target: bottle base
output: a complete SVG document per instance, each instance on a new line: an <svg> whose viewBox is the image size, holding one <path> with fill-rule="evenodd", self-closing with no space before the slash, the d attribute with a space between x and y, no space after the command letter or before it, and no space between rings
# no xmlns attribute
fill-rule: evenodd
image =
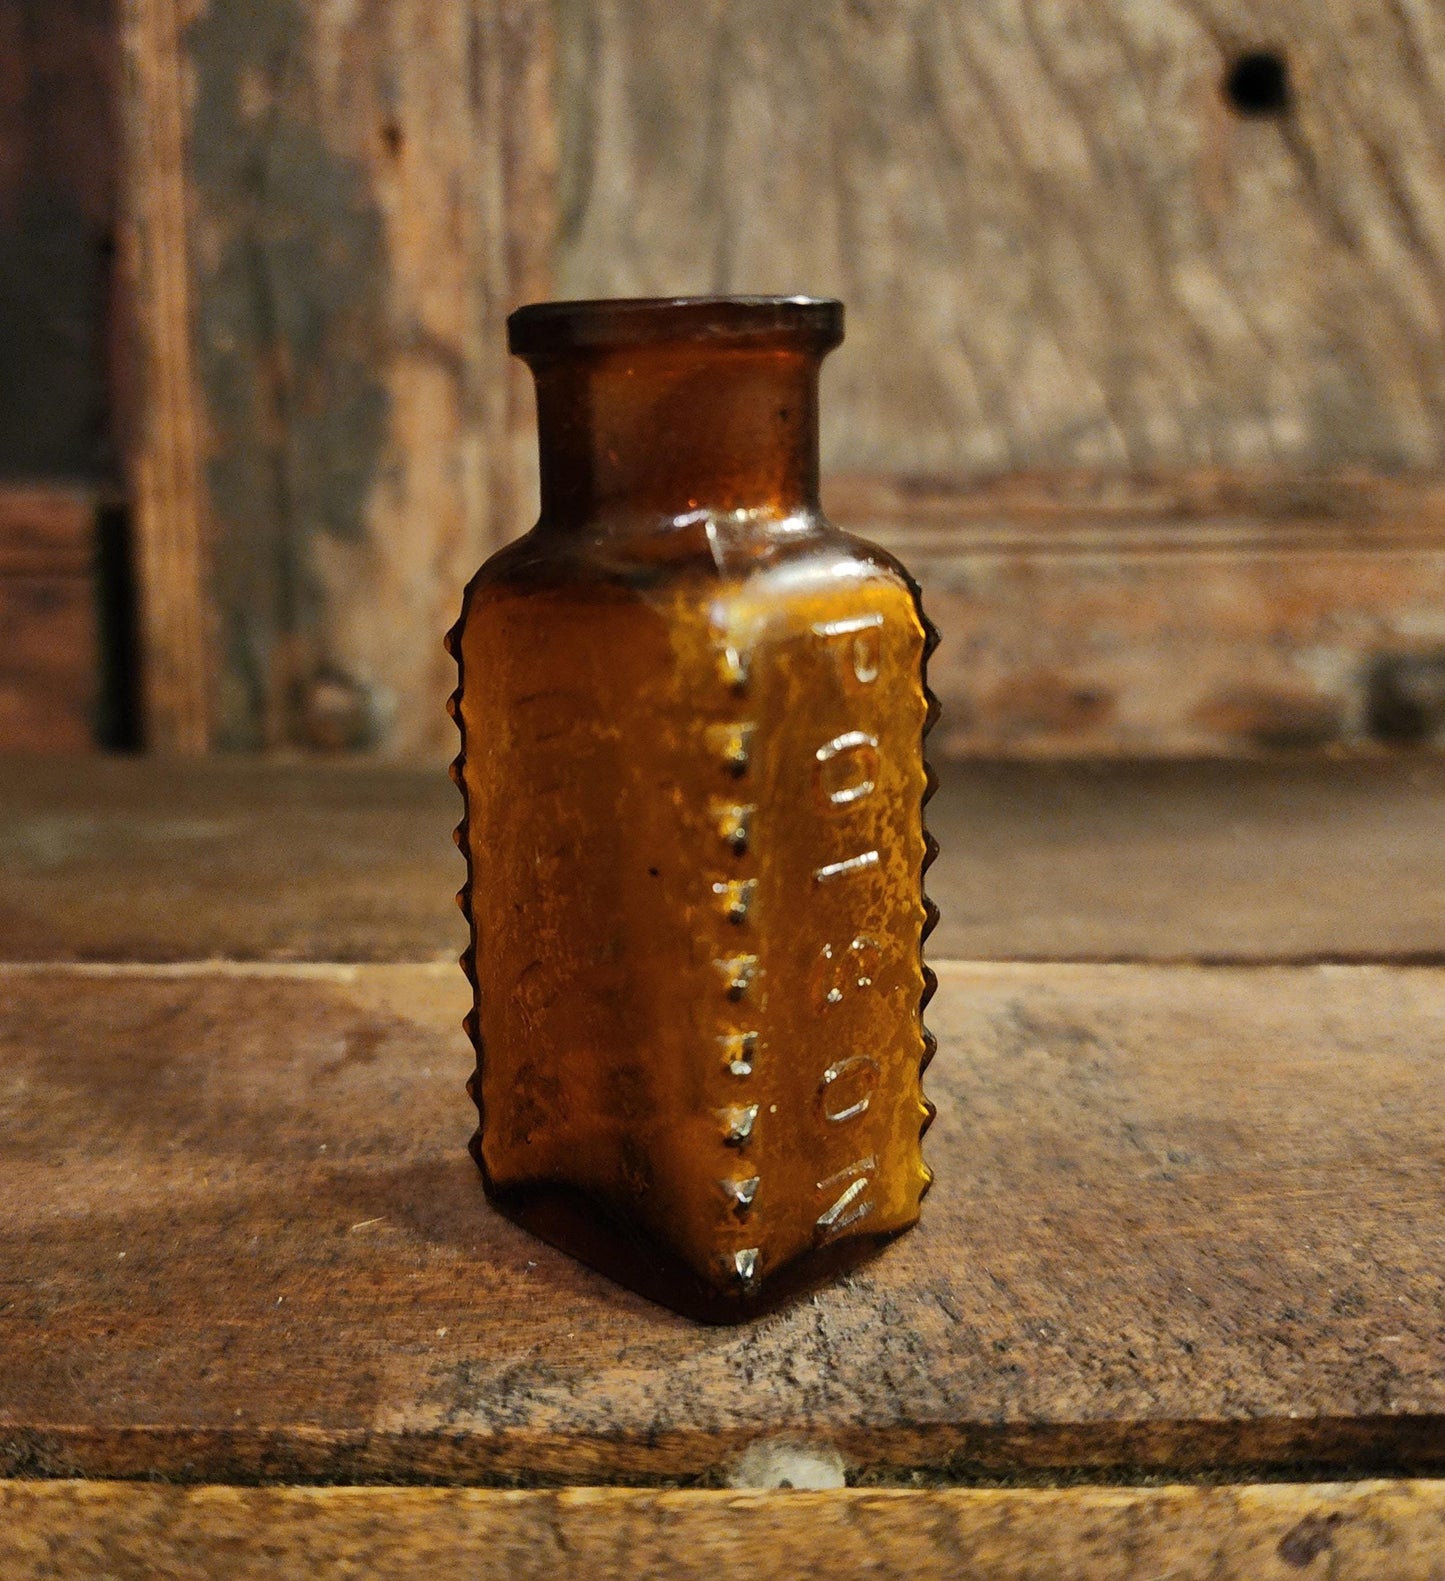
<svg viewBox="0 0 1445 1581"><path fill-rule="evenodd" d="M502 1189L491 1180L481 1159L476 1137L469 1148L481 1171L488 1201L499 1213L543 1241L653 1303L698 1322L716 1326L736 1325L773 1313L871 1259L912 1225L880 1234L852 1236L804 1253L758 1280L754 1289L729 1292L707 1283L691 1267L624 1220L602 1200L575 1187L553 1183L534 1183Z"/></svg>

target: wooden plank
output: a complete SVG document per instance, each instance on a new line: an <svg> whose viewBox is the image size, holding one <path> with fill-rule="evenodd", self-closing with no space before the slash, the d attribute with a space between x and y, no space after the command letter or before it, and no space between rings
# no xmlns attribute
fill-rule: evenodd
<svg viewBox="0 0 1445 1581"><path fill-rule="evenodd" d="M1105 1577L1209 1576L1217 1581L1294 1581L1302 1574L1375 1581L1436 1581L1445 1576L1445 1486L1428 1480L1352 1484L1137 1488L865 1490L779 1493L597 1489L542 1491L400 1488L190 1488L78 1482L0 1484L0 1561L14 1577L128 1581L203 1573L215 1581L266 1581L280 1573L429 1578L461 1569L525 1581L574 1576L592 1581L729 1576L856 1578L903 1574L921 1581L1099 1581Z"/></svg>
<svg viewBox="0 0 1445 1581"><path fill-rule="evenodd" d="M129 0L132 136L138 173L130 204L148 353L137 473L155 744L359 748L443 756L450 742L442 705L454 682L440 644L468 576L501 535L499 521L515 491L514 421L501 320L520 289L536 292L549 233L535 223L550 138L534 121L549 29L547 6L479 0L442 9L417 0L378 9L269 0L241 14L206 0ZM213 652L219 670L213 702L204 677Z"/></svg>
<svg viewBox="0 0 1445 1581"><path fill-rule="evenodd" d="M1284 467L1298 472L1358 463L1390 471L1445 463L1445 307L1438 286L1445 249L1445 154L1434 131L1445 64L1445 24L1433 8L1347 0L1282 0L1261 13L1234 0L1111 1L1093 7L965 0L797 11L748 0L699 13L658 0L602 6L566 0L561 15L562 214L558 280L567 296L806 289L846 299L849 337L825 376L825 456L832 467L918 477L998 474L1024 468ZM1231 66L1248 50L1274 51L1288 83L1276 114L1241 115L1224 90Z"/></svg>
<svg viewBox="0 0 1445 1581"><path fill-rule="evenodd" d="M931 943L939 955L971 959L1245 961L1445 961L1445 856L1438 834L1445 816L1445 764L1386 760L1348 763L977 763L944 765L942 787L927 810L942 851L928 880L943 917Z"/></svg>
<svg viewBox="0 0 1445 1581"><path fill-rule="evenodd" d="M97 632L97 597L94 578L96 511L94 492L74 485L0 485L0 678L0 752L78 752L92 745L100 660Z"/></svg>
<svg viewBox="0 0 1445 1581"><path fill-rule="evenodd" d="M132 391L126 440L136 565L143 727L146 744L159 753L190 755L206 750L213 737L215 615L210 589L210 523L203 480L204 444L193 347L187 199L184 178L187 155L187 103L190 91L181 37L192 10L187 0L121 0L119 11L123 77L121 121L125 154L119 240L130 314L127 365Z"/></svg>
<svg viewBox="0 0 1445 1581"><path fill-rule="evenodd" d="M1261 969L945 965L930 1017L942 1044L928 1081L940 1112L927 1147L938 1178L921 1225L863 1271L778 1315L739 1330L704 1330L608 1284L489 1213L467 1154L465 986L451 967L5 968L0 1006L4 1149L0 1153L0 1423L11 1471L210 1480L292 1479L638 1480L716 1478L746 1447L780 1439L839 1454L854 1478L1015 1473L1029 1468L1422 1470L1445 1465L1445 1185L1441 1176L1445 971L1421 968Z"/></svg>
<svg viewBox="0 0 1445 1581"><path fill-rule="evenodd" d="M834 473L824 479L825 507L834 521L885 536L908 552L925 553L964 548L978 552L1037 551L1057 546L1068 552L1134 549L1231 550L1309 548L1375 550L1437 547L1445 533L1445 482L1435 473L1397 474L1337 466L1327 470L1185 468L1123 472L1104 469L1060 469L969 477Z"/></svg>
<svg viewBox="0 0 1445 1581"><path fill-rule="evenodd" d="M911 485L883 478L837 478L827 498L838 521L900 554L923 583L928 608L944 636L930 675L945 708L940 728L943 749L983 756L1199 755L1280 753L1376 747L1392 728L1375 701L1383 674L1401 659L1435 666L1445 678L1445 504L1436 478L1186 472L1133 479L1084 472ZM1418 732L1445 742L1445 709Z"/></svg>
<svg viewBox="0 0 1445 1581"><path fill-rule="evenodd" d="M940 749L984 757L1286 755L1390 746L1372 702L1377 678L1402 657L1420 655L1445 686L1445 552L1439 549L1396 552L1141 552L914 555L908 563L924 587L927 608L943 635L932 684L943 702ZM1436 706L1421 734L1436 751L1445 739L1445 711Z"/></svg>
<svg viewBox="0 0 1445 1581"><path fill-rule="evenodd" d="M930 947L939 958L1141 960L1441 960L1445 953L1439 898L1445 891L1445 764L1387 759L1337 763L945 764L928 819L942 846L928 882L942 914ZM221 759L185 767L134 760L0 762L0 960L193 960L454 961L466 935L452 899L464 869L449 837L460 803L442 771Z"/></svg>
<svg viewBox="0 0 1445 1581"><path fill-rule="evenodd" d="M82 752L92 745L98 664L94 588L87 578L38 576L0 576L0 701L0 749L12 752L67 753Z"/></svg>
<svg viewBox="0 0 1445 1581"><path fill-rule="evenodd" d="M1445 457L1444 227L1445 161L1428 134L1445 68L1445 27L1432 11L1353 0L1271 6L1268 24L1234 0L1108 1L1082 23L1068 4L956 0L795 13L750 0L695 17L659 0L604 7L568 0L561 7L562 214L558 277L569 296L809 289L846 299L849 335L823 374L825 497L838 520L897 551L919 577L943 641L933 665L945 746L975 755L1200 755L1367 747L1386 717L1370 705L1375 675L1402 656L1426 655L1445 694L1445 527L1438 476ZM1276 113L1244 114L1226 91L1233 65L1262 50L1283 74Z"/></svg>
<svg viewBox="0 0 1445 1581"><path fill-rule="evenodd" d="M441 769L420 772L364 765L266 764L232 757L182 763L99 758L0 762L0 959L163 960L213 959L457 961L467 933L453 900L465 870L450 836L461 810L458 794Z"/></svg>

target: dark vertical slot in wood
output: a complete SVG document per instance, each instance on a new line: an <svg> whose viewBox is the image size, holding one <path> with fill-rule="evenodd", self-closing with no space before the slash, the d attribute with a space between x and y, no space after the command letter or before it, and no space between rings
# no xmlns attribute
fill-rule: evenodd
<svg viewBox="0 0 1445 1581"><path fill-rule="evenodd" d="M96 744L103 749L118 752L136 752L143 746L138 692L140 676L137 601L130 514L123 505L109 503L96 512L95 577L98 676L95 719Z"/></svg>

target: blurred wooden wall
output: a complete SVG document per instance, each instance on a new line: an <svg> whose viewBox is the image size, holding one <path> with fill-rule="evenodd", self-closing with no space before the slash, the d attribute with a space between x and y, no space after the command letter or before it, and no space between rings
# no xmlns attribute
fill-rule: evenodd
<svg viewBox="0 0 1445 1581"><path fill-rule="evenodd" d="M476 562L527 522L530 452L526 394L501 350L504 312L531 296L801 290L845 297L850 330L825 379L826 502L835 518L897 548L920 573L945 639L935 663L947 743L959 751L1020 753L1310 750L1433 737L1432 684L1445 656L1445 6L1372 0L892 0L787 7L756 0L522 0L315 0L124 0L129 148L128 231L145 414L135 455L150 741L160 748L299 746L442 756L451 749L439 637Z"/></svg>
<svg viewBox="0 0 1445 1581"><path fill-rule="evenodd" d="M131 223L127 236L142 380L149 397L135 468L149 742L162 749L294 747L439 754L448 728L440 709L451 683L439 642L464 581L496 540L510 488L510 379L501 323L512 301L535 293L529 183L548 167L548 17L531 0L362 0L124 0L130 116Z"/></svg>
<svg viewBox="0 0 1445 1581"><path fill-rule="evenodd" d="M115 30L109 0L0 0L0 748L79 749L103 733L97 568L101 502L115 477L116 445L110 336L116 187Z"/></svg>

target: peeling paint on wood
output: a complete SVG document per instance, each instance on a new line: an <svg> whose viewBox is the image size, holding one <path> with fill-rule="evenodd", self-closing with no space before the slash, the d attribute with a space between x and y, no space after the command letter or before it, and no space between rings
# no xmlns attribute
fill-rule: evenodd
<svg viewBox="0 0 1445 1581"><path fill-rule="evenodd" d="M541 220L551 144L536 85L547 64L550 20L543 2L384 5L263 0L246 8L195 0L182 27L173 0L130 0L139 85L130 109L138 149L155 108L175 163L147 185L144 159L131 198L138 255L180 261L181 283L194 305L152 367L147 410L173 395L173 410L138 442L140 477L176 475L175 438L188 415L200 424L194 478L143 511L142 540L189 545L191 561L203 557L204 655L218 649L217 696L180 735L232 747L287 747L443 756L449 679L440 641L466 579L500 538L515 488L518 389L505 365L502 319L523 293L539 294L550 233ZM142 313L147 324L177 296L142 271ZM163 599L173 567L162 555L142 588ZM156 244L158 214L172 222L163 249ZM151 646L165 662L165 629ZM157 32L172 52L157 61ZM169 718L164 694L151 712Z"/></svg>
<svg viewBox="0 0 1445 1581"><path fill-rule="evenodd" d="M330 143L308 40L308 16L293 0L266 0L244 7L213 5L190 28L187 43L195 80L191 135L198 218L198 350L211 436L206 475L217 531L215 596L226 617L221 635L227 684L222 746L277 745L293 734L315 676L318 655L297 650L325 613L312 539L325 533L354 548L368 539L367 506L381 468L390 415L387 385L389 267L382 216L366 164Z"/></svg>

